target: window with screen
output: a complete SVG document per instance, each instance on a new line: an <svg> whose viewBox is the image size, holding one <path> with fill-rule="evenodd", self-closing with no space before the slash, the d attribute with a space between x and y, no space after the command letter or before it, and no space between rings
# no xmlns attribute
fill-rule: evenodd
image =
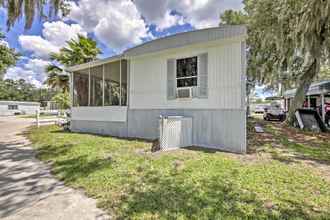
<svg viewBox="0 0 330 220"><path fill-rule="evenodd" d="M74 106L88 106L89 104L89 73L88 69L87 69L79 71L73 73L73 100Z"/></svg>
<svg viewBox="0 0 330 220"><path fill-rule="evenodd" d="M176 60L176 76L177 86L178 88L189 87L193 87L197 86L198 72L197 56L194 57L186 58Z"/></svg>
<svg viewBox="0 0 330 220"><path fill-rule="evenodd" d="M91 68L90 73L90 106L103 106L103 65Z"/></svg>

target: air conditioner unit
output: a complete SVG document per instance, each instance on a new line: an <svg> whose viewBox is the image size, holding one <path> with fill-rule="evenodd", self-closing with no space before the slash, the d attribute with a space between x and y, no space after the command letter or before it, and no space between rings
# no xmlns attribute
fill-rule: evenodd
<svg viewBox="0 0 330 220"><path fill-rule="evenodd" d="M177 98L192 98L192 94L193 96L192 91L193 93L192 87L187 87L183 88L178 88L177 91Z"/></svg>

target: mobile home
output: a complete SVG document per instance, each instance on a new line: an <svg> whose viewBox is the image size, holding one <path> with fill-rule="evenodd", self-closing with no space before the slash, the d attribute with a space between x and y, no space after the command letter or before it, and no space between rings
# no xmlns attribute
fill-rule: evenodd
<svg viewBox="0 0 330 220"><path fill-rule="evenodd" d="M71 74L72 113L71 130L78 132L85 132L124 137L132 137L150 139L159 138L160 131L159 126L160 117L175 116L188 117L192 119L191 145L242 153L246 152L246 98L245 94L246 78L246 47L245 43L246 31L245 26L222 26L213 28L182 33L151 41L127 50L117 56L71 67L67 69Z"/></svg>
<svg viewBox="0 0 330 220"><path fill-rule="evenodd" d="M36 114L36 112L40 107L40 103L38 102L34 102L16 101L0 101L0 116L7 116L19 114Z"/></svg>

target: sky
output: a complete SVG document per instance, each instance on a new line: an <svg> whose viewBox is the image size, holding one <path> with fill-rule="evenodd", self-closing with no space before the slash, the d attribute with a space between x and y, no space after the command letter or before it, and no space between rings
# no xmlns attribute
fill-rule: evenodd
<svg viewBox="0 0 330 220"><path fill-rule="evenodd" d="M243 8L242 0L133 0L73 0L69 2L71 9L69 14L65 17L55 17L46 21L35 19L31 29L24 31L24 19L20 20L7 32L6 22L7 18L6 10L0 7L0 28L6 35L5 41L23 55L15 67L9 68L4 78L18 79L22 78L40 88L46 78L44 70L49 63L49 54L52 52L58 52L60 48L65 47L68 40L76 38L78 34L90 37L97 41L98 47L102 50L102 54L97 58L103 58L115 55L126 49L150 40L181 32L217 26L219 22L219 16L224 10L231 9L237 10Z"/></svg>

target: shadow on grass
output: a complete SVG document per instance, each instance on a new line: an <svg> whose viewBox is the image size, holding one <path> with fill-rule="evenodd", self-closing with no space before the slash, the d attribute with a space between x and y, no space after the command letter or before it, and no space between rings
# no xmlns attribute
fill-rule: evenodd
<svg viewBox="0 0 330 220"><path fill-rule="evenodd" d="M66 155L70 149L75 145L71 144L55 145L48 144L50 145L44 145L37 150L37 158L42 159L55 158Z"/></svg>
<svg viewBox="0 0 330 220"><path fill-rule="evenodd" d="M184 147L183 149L194 151L200 152L213 154L219 152L224 152L216 149L214 149L201 147L195 146L191 146L189 147Z"/></svg>
<svg viewBox="0 0 330 220"><path fill-rule="evenodd" d="M67 183L76 181L77 179L86 177L95 172L103 169L110 166L115 162L109 159L99 159L89 160L87 155L85 156L80 156L75 158L71 158L66 160L56 161L54 163L55 170L52 172L56 175L62 180Z"/></svg>
<svg viewBox="0 0 330 220"><path fill-rule="evenodd" d="M296 160L308 160L323 164L330 165L330 134L328 139L322 137L328 133L319 134L309 133L291 128L285 126L287 125L276 123L266 123L256 119L251 119L248 124L248 140L249 144L248 149L248 154L253 154L259 152L265 152L270 153L273 159L286 163L296 162ZM254 125L262 123L265 131L265 133L258 134L254 130Z"/></svg>
<svg viewBox="0 0 330 220"><path fill-rule="evenodd" d="M307 218L312 217L310 212L306 212L307 204L298 204L291 201L283 201L287 205L279 207L274 204L270 206L265 205L265 201L258 199L256 194L250 191L245 190L229 177L225 178L217 176L202 178L197 181L185 181L188 176L170 175L164 175L156 171L148 171L141 177L140 181L129 185L126 196L124 196L115 204L110 205L118 208L115 212L119 217L119 219L145 218L150 219L238 219L280 219ZM101 206L106 207L110 204L102 203Z"/></svg>
<svg viewBox="0 0 330 220"><path fill-rule="evenodd" d="M51 133L62 134L84 134L89 135L93 137L99 137L110 138L114 138L119 140L130 141L137 141L142 142L151 143L154 141L150 139L139 138L129 137L123 137L115 136L104 134L91 133L85 132L77 132L69 131L62 129L59 130L51 131Z"/></svg>

